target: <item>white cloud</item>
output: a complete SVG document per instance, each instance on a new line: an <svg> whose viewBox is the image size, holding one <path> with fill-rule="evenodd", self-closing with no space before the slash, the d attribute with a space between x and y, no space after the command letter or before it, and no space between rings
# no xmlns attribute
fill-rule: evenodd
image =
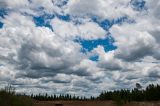
<svg viewBox="0 0 160 106"><path fill-rule="evenodd" d="M1 21L6 24L3 25L5 26L3 27L35 27L35 25L33 21L32 22L32 17L26 16L24 16L19 13L10 13L9 15L5 17L6 18Z"/></svg>
<svg viewBox="0 0 160 106"><path fill-rule="evenodd" d="M101 39L106 37L106 31L99 26L97 26L99 25L93 22L87 22L84 24L79 26L79 34L80 34L82 38L87 39L100 39L101 37Z"/></svg>
<svg viewBox="0 0 160 106"><path fill-rule="evenodd" d="M116 56L120 58L125 59L129 61L130 61L142 58L147 55L151 55L154 50L156 47L157 46L154 37L147 32L142 30L139 25L133 24L129 25L124 25L120 26L116 25L111 28L110 31L115 39L115 45L119 46L118 47L118 49L116 51ZM144 27L142 26L141 26L142 28Z"/></svg>
<svg viewBox="0 0 160 106"><path fill-rule="evenodd" d="M70 0L68 4L68 9L67 7L66 12L74 16L81 16L83 17L87 15L92 16L97 16L101 18L102 19L115 19L125 16L129 16L133 17L136 13L137 12L133 10L130 5L130 0L111 0L113 1L107 0L91 0L93 1L87 0Z"/></svg>
<svg viewBox="0 0 160 106"><path fill-rule="evenodd" d="M6 0L5 2L7 3L7 7L12 9L15 8L22 8L28 6L29 4L28 0L13 0L11 3L10 0Z"/></svg>
<svg viewBox="0 0 160 106"><path fill-rule="evenodd" d="M55 4L55 0L32 0L31 6L29 7L37 9L39 8L43 8L44 9L40 11L43 11L50 14L57 13L61 13L61 8L60 8Z"/></svg>
<svg viewBox="0 0 160 106"><path fill-rule="evenodd" d="M56 18L52 20L51 23L51 24L53 28L55 33L60 36L64 38L69 38L73 39L77 37L81 37L83 39L89 39L89 40L101 38L105 38L106 36L106 31L97 24L93 22L85 22L84 24L76 25L72 22L69 22L63 21L57 18Z"/></svg>
<svg viewBox="0 0 160 106"><path fill-rule="evenodd" d="M52 26L54 31L57 35L59 35L64 38L71 38L78 35L78 30L76 26L72 23L60 20L61 19L56 18L52 20L51 23Z"/></svg>

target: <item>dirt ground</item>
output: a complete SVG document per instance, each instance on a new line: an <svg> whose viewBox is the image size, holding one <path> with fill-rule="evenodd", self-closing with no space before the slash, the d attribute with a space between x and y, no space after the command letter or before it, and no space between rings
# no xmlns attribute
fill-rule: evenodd
<svg viewBox="0 0 160 106"><path fill-rule="evenodd" d="M115 102L109 101L102 101L104 102L100 101L48 101L44 102L42 101L40 102L36 102L35 105L38 106L56 106L56 104L63 104L63 106L117 106L113 103Z"/></svg>
<svg viewBox="0 0 160 106"><path fill-rule="evenodd" d="M115 102L111 101L37 101L36 103L35 101L35 106L117 106L117 104ZM125 104L124 106L160 106L160 101L158 102L133 102Z"/></svg>

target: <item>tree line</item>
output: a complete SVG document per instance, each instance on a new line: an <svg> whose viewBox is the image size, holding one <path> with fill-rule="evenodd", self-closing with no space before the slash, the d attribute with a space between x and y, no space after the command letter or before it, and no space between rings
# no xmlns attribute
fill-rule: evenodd
<svg viewBox="0 0 160 106"><path fill-rule="evenodd" d="M33 95L32 93L31 98L32 98L36 100L45 101L62 100L78 100L82 101L85 100L83 101L90 100L105 100L122 101L126 102L135 101L156 101L160 100L160 85L157 84L157 85L150 84L150 85L145 88L147 89L142 89L141 85L137 83L135 88L131 90L124 89L120 90L110 91L105 91L101 92L99 96L98 97L94 97L92 96L89 98L77 96L73 95L73 96L68 94L64 95L63 94L57 95L47 95L49 94L41 95L43 94Z"/></svg>
<svg viewBox="0 0 160 106"><path fill-rule="evenodd" d="M156 101L160 100L160 85L157 84L157 85L150 84L150 85L145 88L147 89L141 89L141 86L137 84L137 87L131 90L124 90L126 89L111 91L103 92L96 98L99 100L116 100L114 101L121 100L126 102L135 101Z"/></svg>
<svg viewBox="0 0 160 106"><path fill-rule="evenodd" d="M62 94L58 95L53 94L55 95L49 95L46 93L45 95L41 94L35 95L31 94L31 98L32 98L39 101L48 101L61 100L69 100L67 101L72 100L90 100L88 98L84 97L77 96L73 95L73 96L69 94L64 94L66 95Z"/></svg>

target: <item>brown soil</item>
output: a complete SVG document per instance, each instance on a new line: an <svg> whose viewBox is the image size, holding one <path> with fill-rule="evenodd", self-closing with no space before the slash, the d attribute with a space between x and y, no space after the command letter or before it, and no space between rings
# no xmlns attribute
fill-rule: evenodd
<svg viewBox="0 0 160 106"><path fill-rule="evenodd" d="M58 104L57 106L60 106L62 104L64 106L117 106L117 104L115 102L111 101L36 101L35 104L35 106L56 106L56 104ZM160 106L160 101L158 102L133 102L127 103L124 105L122 106Z"/></svg>

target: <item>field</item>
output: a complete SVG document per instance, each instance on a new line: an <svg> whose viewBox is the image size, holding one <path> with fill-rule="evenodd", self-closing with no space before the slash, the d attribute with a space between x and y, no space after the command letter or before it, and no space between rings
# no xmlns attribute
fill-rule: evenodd
<svg viewBox="0 0 160 106"><path fill-rule="evenodd" d="M66 106L160 106L160 102L136 102L126 103L125 105L121 105L116 103L112 101L37 101L36 103L35 101L35 106L63 106L61 105ZM56 105L57 104L59 105Z"/></svg>

